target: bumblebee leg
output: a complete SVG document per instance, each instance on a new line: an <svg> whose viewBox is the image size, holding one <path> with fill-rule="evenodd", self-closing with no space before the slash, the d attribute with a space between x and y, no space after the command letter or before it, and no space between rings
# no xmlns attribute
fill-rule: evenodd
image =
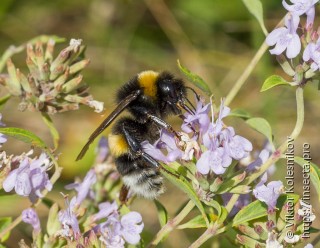
<svg viewBox="0 0 320 248"><path fill-rule="evenodd" d="M180 136L173 128L170 124L166 123L165 121L158 117L151 114L149 114L147 115L150 120L154 122L154 123L162 128L163 128L172 133L177 137L179 138Z"/></svg>
<svg viewBox="0 0 320 248"><path fill-rule="evenodd" d="M157 160L156 160L148 154L143 151L140 143L127 129L123 124L122 129L126 140L129 146L131 151L135 157L140 157L146 161L146 162L154 167L158 168L160 165Z"/></svg>

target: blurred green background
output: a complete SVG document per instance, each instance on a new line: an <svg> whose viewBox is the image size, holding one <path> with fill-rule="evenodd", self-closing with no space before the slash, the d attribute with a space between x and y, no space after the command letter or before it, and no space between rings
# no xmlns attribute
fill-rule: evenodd
<svg viewBox="0 0 320 248"><path fill-rule="evenodd" d="M43 34L52 34L67 38L66 44L57 45L56 49L65 47L71 38L82 39L87 48L86 55L92 62L84 72L84 79L90 86L90 90L95 99L105 103L105 111L103 115L95 113L87 107L83 107L79 110L53 116L53 120L61 136L59 151L60 155L60 163L64 168L62 179L53 192L48 197L62 203L63 198L59 193L65 184L72 181L75 176L83 176L93 160L93 150L80 162L74 162L76 156L89 135L115 106L113 99L117 88L138 72L149 69L160 71L167 70L183 77L177 66L177 59L185 66L205 79L214 93L216 99L226 96L264 40L264 36L257 22L249 13L241 1L232 1L228 4L223 0L203 0L199 1L167 0L124 1L120 0L94 0L44 1L0 0L0 48L2 52L11 45L19 45L36 36ZM295 125L295 94L293 88L277 88L263 93L259 92L263 82L270 74L278 74L286 77L271 55L267 52L230 106L245 109L254 116L266 118L271 124L278 144L283 141ZM308 142L311 147L311 155L314 163L320 164L319 119L319 93L316 85L307 85L306 90L306 118L304 127L301 135L295 144L295 155L301 155L303 142ZM18 99L12 99L1 111L6 125L24 128L32 131L51 144L50 134L43 122L39 113L21 112L17 110ZM151 236L159 229L154 203L141 199L132 207L139 209L145 220L146 228ZM279 0L263 1L266 27L270 32L286 13ZM1 199L0 216L16 216L27 206L28 201L19 197L9 196ZM260 149L264 141L262 136L251 130L239 119L228 119L228 124L235 125L238 133L252 140L255 149ZM169 237L164 247L185 247L201 233L176 231L174 235ZM165 202L170 215L176 211L177 201L183 202L186 198L181 192L174 190L172 186L167 185L167 193L160 197L160 201ZM11 140L4 147L8 152L18 154L29 149L27 145ZM14 246L18 238L24 237L28 243L26 224L21 224L11 237L8 244ZM24 52L13 57L14 63L23 70L26 56ZM301 177L300 168L296 167L296 193L301 192L300 181ZM207 247L216 247L217 241L212 240L206 243ZM284 179L284 174L278 172L274 179ZM170 118L169 122L178 125L177 118ZM316 204L315 196L312 203ZM1 89L1 95L6 93ZM44 207L43 214L47 214ZM285 173L284 168L279 170Z"/></svg>

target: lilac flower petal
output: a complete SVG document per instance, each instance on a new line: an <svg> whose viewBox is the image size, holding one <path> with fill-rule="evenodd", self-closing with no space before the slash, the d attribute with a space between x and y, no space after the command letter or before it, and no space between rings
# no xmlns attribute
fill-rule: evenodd
<svg viewBox="0 0 320 248"><path fill-rule="evenodd" d="M141 144L141 145L143 149L147 154L151 156L157 160L167 163L168 161L167 157L163 154L161 150L156 148L156 147L150 144L149 141L143 141Z"/></svg>
<svg viewBox="0 0 320 248"><path fill-rule="evenodd" d="M266 38L266 43L270 46L271 46L275 45L283 33L287 32L287 28L283 27L279 27L281 28L278 28L274 30L269 34L268 35Z"/></svg>
<svg viewBox="0 0 320 248"><path fill-rule="evenodd" d="M294 34L292 38L289 42L287 48L286 56L290 59L291 58L295 58L299 53L301 49L301 44L299 36L296 34Z"/></svg>
<svg viewBox="0 0 320 248"><path fill-rule="evenodd" d="M207 152L204 152L201 156L199 160L198 160L196 165L197 169L201 174L206 175L209 173L210 169L209 163L210 155L210 151L205 151Z"/></svg>
<svg viewBox="0 0 320 248"><path fill-rule="evenodd" d="M92 216L93 220L94 221L98 221L109 216L110 215L114 212L117 212L118 208L118 206L116 202L115 201L111 203L109 202L100 203L99 206L99 212L95 214Z"/></svg>
<svg viewBox="0 0 320 248"><path fill-rule="evenodd" d="M314 20L315 16L315 10L314 5L313 7L309 9L306 13L307 17L306 26L308 28L313 25Z"/></svg>
<svg viewBox="0 0 320 248"><path fill-rule="evenodd" d="M15 190L17 194L23 196L27 196L31 193L32 189L31 183L29 177L30 176L26 173L21 173L17 176L15 184Z"/></svg>
<svg viewBox="0 0 320 248"><path fill-rule="evenodd" d="M144 225L142 222L142 218L140 214L137 212L130 212L122 217L121 220L121 224L122 228L121 231L123 237L128 243L132 244L136 244L139 242L140 238L140 233L142 232ZM140 223L142 224L137 224Z"/></svg>
<svg viewBox="0 0 320 248"><path fill-rule="evenodd" d="M316 48L314 47L317 46L313 43L309 43L306 47L303 53L303 60L306 62L308 62L311 58L313 51L315 51Z"/></svg>
<svg viewBox="0 0 320 248"><path fill-rule="evenodd" d="M4 181L2 187L3 185L3 189L7 192L9 192L15 187L17 176L17 170L13 170L13 172L12 170Z"/></svg>

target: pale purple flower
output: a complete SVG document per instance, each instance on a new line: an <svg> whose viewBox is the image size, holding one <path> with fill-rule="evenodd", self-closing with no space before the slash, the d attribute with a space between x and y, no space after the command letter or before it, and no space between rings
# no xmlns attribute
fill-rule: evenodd
<svg viewBox="0 0 320 248"><path fill-rule="evenodd" d="M259 200L266 203L268 206L268 210L271 211L275 209L277 201L278 198L283 191L284 187L282 182L280 181L272 181L265 185L265 183L267 179L267 174L265 173L262 177L260 182L258 183L253 191L254 196Z"/></svg>
<svg viewBox="0 0 320 248"><path fill-rule="evenodd" d="M196 165L197 169L200 173L205 175L212 171L216 174L220 175L224 173L229 165L231 164L232 160L231 158L225 151L222 147L220 147L214 150L208 150L203 153L198 161Z"/></svg>
<svg viewBox="0 0 320 248"><path fill-rule="evenodd" d="M271 54L279 55L286 50L286 56L290 59L296 57L299 53L301 49L301 42L299 37L296 31L298 27L300 17L296 15L292 15L290 13L286 15L285 20L285 26L287 27L281 27L274 30L268 35L266 39L266 43L270 46L276 45L273 49L269 50Z"/></svg>
<svg viewBox="0 0 320 248"><path fill-rule="evenodd" d="M74 210L76 202L76 197L73 197L70 202L70 204L67 199L66 202L66 207L68 207L64 210L59 211L58 216L60 222L62 226L62 231L61 229L60 233L62 236L71 238L78 239L81 235L78 221L75 213Z"/></svg>
<svg viewBox="0 0 320 248"><path fill-rule="evenodd" d="M250 151L252 151L253 148L251 142L243 137L239 136L240 135L236 135L232 137L230 141L225 144L227 152L233 159L238 160L242 159L248 156Z"/></svg>
<svg viewBox="0 0 320 248"><path fill-rule="evenodd" d="M309 243L303 248L314 248L314 246L310 243Z"/></svg>
<svg viewBox="0 0 320 248"><path fill-rule="evenodd" d="M38 159L32 160L26 156L20 163L19 167L11 171L8 176L3 183L3 187L6 192L8 192L14 189L17 194L23 196L29 196L30 200L34 202L39 198L43 197L41 193L42 190L47 189L49 192L52 188L52 185L46 172L51 164L45 153L42 153Z"/></svg>
<svg viewBox="0 0 320 248"><path fill-rule="evenodd" d="M114 213L117 213L118 209L118 205L117 205L116 201L112 202L113 203L108 202L100 203L98 207L99 207L99 212L95 214L90 218L92 218L92 222L95 222L100 220L104 218L106 218L110 215Z"/></svg>
<svg viewBox="0 0 320 248"><path fill-rule="evenodd" d="M283 248L283 245L280 244L277 239L277 233L273 232L269 232L268 235L268 239L266 241L266 248Z"/></svg>
<svg viewBox="0 0 320 248"><path fill-rule="evenodd" d="M304 14L308 15L307 16L307 22L306 26L312 25L314 20L315 14L315 7L314 5L320 0L290 0L292 4L292 5L287 4L285 0L283 0L282 3L285 9L286 9L292 13L294 15L300 16Z"/></svg>
<svg viewBox="0 0 320 248"><path fill-rule="evenodd" d="M91 187L96 181L96 175L94 169L90 169L92 170L89 170L84 179L82 183L73 183L66 186L64 187L69 190L71 189L75 189L78 193L76 197L76 205L79 206L88 195L92 195L91 196L92 199L94 197L93 192L91 189Z"/></svg>
<svg viewBox="0 0 320 248"><path fill-rule="evenodd" d="M98 146L96 149L96 161L97 163L101 163L105 161L109 154L109 148L108 139L106 137L102 136L99 141Z"/></svg>
<svg viewBox="0 0 320 248"><path fill-rule="evenodd" d="M142 142L141 144L143 148L144 152L156 159L162 161L166 163L175 161L182 158L184 154L182 150L177 146L175 136L171 133L167 132L166 130L162 129L160 132L160 138L152 145L147 141ZM166 154L167 155L163 154L162 150L166 150Z"/></svg>
<svg viewBox="0 0 320 248"><path fill-rule="evenodd" d="M39 233L41 229L40 225L40 221L38 216L35 210L36 209L30 208L23 210L22 215L22 221L24 222L32 225L34 232Z"/></svg>
<svg viewBox="0 0 320 248"><path fill-rule="evenodd" d="M315 71L320 69L320 39L318 39L316 43L310 42L306 47L303 54L303 60L306 62L311 62L311 68L314 72Z"/></svg>
<svg viewBox="0 0 320 248"><path fill-rule="evenodd" d="M128 243L133 245L137 244L140 240L140 234L142 231L144 227L144 225L142 221L142 217L139 212L135 212L134 211L122 216L121 221L121 234L126 241Z"/></svg>
<svg viewBox="0 0 320 248"><path fill-rule="evenodd" d="M125 242L121 234L121 223L119 220L119 214L115 213L108 217L107 221L102 223L99 225L101 234L100 239L108 248L120 248L124 247Z"/></svg>
<svg viewBox="0 0 320 248"><path fill-rule="evenodd" d="M204 105L204 99L199 99L201 100L197 101L196 110L194 115L192 114L187 113L183 116L185 116L184 121L181 127L181 128L184 132L189 133L195 130L199 130L200 133L205 132L207 129L210 123L210 119L208 115L208 113L210 110L210 104ZM192 128L189 127L191 126Z"/></svg>

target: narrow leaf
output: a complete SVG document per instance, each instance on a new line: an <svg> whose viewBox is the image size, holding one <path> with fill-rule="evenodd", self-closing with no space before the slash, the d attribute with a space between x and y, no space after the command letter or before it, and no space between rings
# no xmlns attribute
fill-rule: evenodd
<svg viewBox="0 0 320 248"><path fill-rule="evenodd" d="M0 232L1 232L7 228L11 223L12 222L12 218L10 217L1 217L0 220ZM6 241L9 237L10 236L10 232L7 232L2 238L0 241L2 242Z"/></svg>
<svg viewBox="0 0 320 248"><path fill-rule="evenodd" d="M0 109L2 109L6 102L10 99L11 95L9 94L6 95L0 98Z"/></svg>
<svg viewBox="0 0 320 248"><path fill-rule="evenodd" d="M181 229L196 228L205 228L207 227L206 224L205 220L203 219L202 215L199 215L195 217L189 221L185 223L178 226L177 229Z"/></svg>
<svg viewBox="0 0 320 248"><path fill-rule="evenodd" d="M248 124L254 129L264 135L268 140L270 144L273 144L272 134L272 130L270 125L265 119L261 118L253 118L249 119L245 122Z"/></svg>
<svg viewBox="0 0 320 248"><path fill-rule="evenodd" d="M304 172L302 173L310 174L311 182L312 182L317 193L319 202L320 202L320 170L318 166L310 161L308 161L300 157L296 156L295 158L294 156L294 161L303 168Z"/></svg>
<svg viewBox="0 0 320 248"><path fill-rule="evenodd" d="M15 138L24 142L40 148L46 150L47 150L46 144L37 136L31 132L27 130L19 128L7 127L9 128L0 128L0 133L4 134L11 137Z"/></svg>
<svg viewBox="0 0 320 248"><path fill-rule="evenodd" d="M161 165L164 169L163 171L162 169L162 174L172 183L184 192L185 192L198 208L206 222L208 226L209 224L208 218L205 212L205 210L202 204L197 195L192 187L192 186L183 176L176 173L173 169L168 166L164 164Z"/></svg>
<svg viewBox="0 0 320 248"><path fill-rule="evenodd" d="M291 85L286 80L281 77L277 75L273 75L269 77L264 81L264 82L260 91L261 92L263 92L272 88L279 85Z"/></svg>
<svg viewBox="0 0 320 248"><path fill-rule="evenodd" d="M198 88L202 90L203 92L209 96L213 95L209 87L205 81L199 76L193 73L189 70L181 65L179 59L177 62L180 70L191 82L194 85Z"/></svg>
<svg viewBox="0 0 320 248"><path fill-rule="evenodd" d="M159 201L155 200L154 201L154 202L157 208L158 215L160 226L162 227L167 223L168 219L168 214L166 209L165 208Z"/></svg>
<svg viewBox="0 0 320 248"><path fill-rule="evenodd" d="M58 214L59 208L57 203L53 204L49 211L48 219L47 224L47 233L50 235L48 236L54 235L60 228L61 230L61 225L58 219Z"/></svg>
<svg viewBox="0 0 320 248"><path fill-rule="evenodd" d="M252 118L252 117L249 113L242 109L235 109L233 110L232 110L230 114L227 116L232 116L241 118L245 120L250 119L248 118Z"/></svg>
<svg viewBox="0 0 320 248"><path fill-rule="evenodd" d="M264 34L267 35L268 33L268 32L264 24L263 13L263 7L260 0L242 0L245 5L251 14L256 18L260 25Z"/></svg>
<svg viewBox="0 0 320 248"><path fill-rule="evenodd" d="M256 200L243 208L237 213L233 220L233 226L237 226L240 224L253 220L260 218L267 215L267 205L263 203L258 200Z"/></svg>

